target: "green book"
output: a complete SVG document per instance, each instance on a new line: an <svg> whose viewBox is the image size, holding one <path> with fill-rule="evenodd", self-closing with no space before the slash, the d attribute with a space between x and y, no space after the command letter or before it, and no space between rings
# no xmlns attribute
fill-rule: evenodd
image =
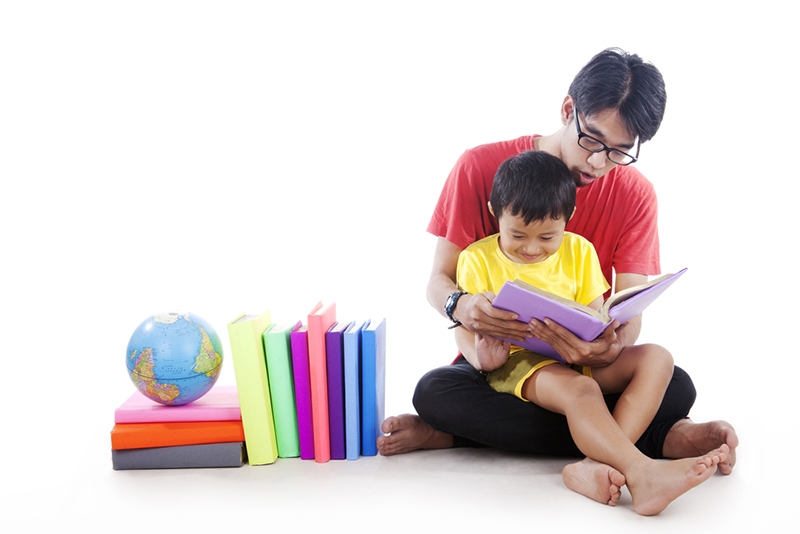
<svg viewBox="0 0 800 534"><path fill-rule="evenodd" d="M269 385L277 444L279 457L284 458L296 457L300 456L300 449L294 383L290 334L300 324L290 325L273 324L263 335Z"/></svg>
<svg viewBox="0 0 800 534"><path fill-rule="evenodd" d="M271 323L271 312L267 311L259 316L250 316L242 314L228 324L230 342L248 458L250 465L272 464L276 459L278 454L263 343L263 334Z"/></svg>

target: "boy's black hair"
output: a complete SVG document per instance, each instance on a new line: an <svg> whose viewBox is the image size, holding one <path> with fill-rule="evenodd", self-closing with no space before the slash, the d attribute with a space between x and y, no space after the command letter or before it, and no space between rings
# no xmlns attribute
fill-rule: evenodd
<svg viewBox="0 0 800 534"><path fill-rule="evenodd" d="M617 110L629 133L633 137L638 136L642 143L653 138L658 130L664 115L666 103L666 91L662 75L654 65L645 62L637 54L630 54L618 48L609 48L598 54L584 66L571 83L568 93L573 99L576 108L585 116L590 116L608 109Z"/></svg>
<svg viewBox="0 0 800 534"><path fill-rule="evenodd" d="M527 225L535 221L542 221L548 218L569 220L573 213L576 199L576 188L574 178L565 163L558 158L542 151L526 151L505 160L499 167L494 178L490 199L492 210L497 220L505 214L521 217Z"/></svg>

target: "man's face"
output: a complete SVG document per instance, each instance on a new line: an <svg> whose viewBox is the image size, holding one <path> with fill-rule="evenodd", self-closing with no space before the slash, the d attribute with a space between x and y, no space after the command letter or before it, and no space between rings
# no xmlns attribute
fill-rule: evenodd
<svg viewBox="0 0 800 534"><path fill-rule="evenodd" d="M588 116L575 112L575 108L571 106L571 112L567 122L567 127L562 142L562 159L571 171L578 187L586 186L603 176L617 165L608 159L606 151L592 153L578 145L578 133L573 121L578 120L582 132L600 141L610 148L615 148L623 152L630 153L635 149L636 139L631 137L616 110L604 110L594 115Z"/></svg>

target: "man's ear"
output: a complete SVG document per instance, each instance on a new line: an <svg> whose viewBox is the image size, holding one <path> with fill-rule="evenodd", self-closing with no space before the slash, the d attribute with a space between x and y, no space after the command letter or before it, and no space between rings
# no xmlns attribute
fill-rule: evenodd
<svg viewBox="0 0 800 534"><path fill-rule="evenodd" d="M561 110L561 116L562 124L566 125L573 114L575 110L573 98L569 95L567 95L562 103Z"/></svg>

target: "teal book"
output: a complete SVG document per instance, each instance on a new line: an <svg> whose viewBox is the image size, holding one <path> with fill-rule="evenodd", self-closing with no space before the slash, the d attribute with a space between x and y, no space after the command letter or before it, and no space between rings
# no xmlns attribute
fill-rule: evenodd
<svg viewBox="0 0 800 534"><path fill-rule="evenodd" d="M361 447L363 456L377 456L377 438L382 435L381 426L384 418L385 402L385 373L386 351L386 320L384 319L379 322L369 324L362 331L362 406L361 415L362 421L361 428L362 434Z"/></svg>
<svg viewBox="0 0 800 534"><path fill-rule="evenodd" d="M361 389L360 385L362 332L369 322L352 322L343 335L344 355L344 386L345 408L345 434L346 460L357 460L361 453Z"/></svg>
<svg viewBox="0 0 800 534"><path fill-rule="evenodd" d="M262 335L266 357L267 372L278 451L278 456L282 458L300 457L300 450L293 370L291 343L291 332L299 327L300 323L294 324L274 324Z"/></svg>

